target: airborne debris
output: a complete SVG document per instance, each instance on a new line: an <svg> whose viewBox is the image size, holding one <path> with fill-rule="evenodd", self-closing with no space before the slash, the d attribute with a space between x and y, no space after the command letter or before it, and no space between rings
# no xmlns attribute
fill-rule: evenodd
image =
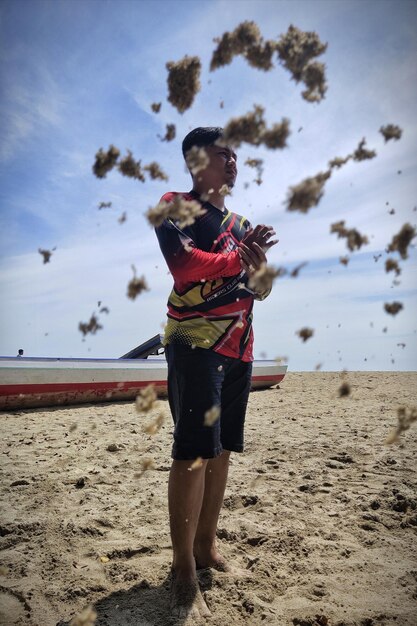
<svg viewBox="0 0 417 626"><path fill-rule="evenodd" d="M132 154L130 150L128 150L128 154L119 162L118 168L122 175L139 180L142 182L145 182L145 177L142 171L141 166L141 161L135 161Z"/></svg>
<svg viewBox="0 0 417 626"><path fill-rule="evenodd" d="M339 258L340 263L346 266L348 265L349 261L350 260L348 256L344 256Z"/></svg>
<svg viewBox="0 0 417 626"><path fill-rule="evenodd" d="M400 230L393 238L387 249L387 252L393 252L397 250L403 260L408 259L408 247L410 246L411 242L416 236L416 230L410 223L405 223Z"/></svg>
<svg viewBox="0 0 417 626"><path fill-rule="evenodd" d="M295 278L297 278L300 271L300 270L308 264L308 262L303 262L291 270L290 275L290 277Z"/></svg>
<svg viewBox="0 0 417 626"><path fill-rule="evenodd" d="M297 335L305 342L314 335L314 330L310 328L306 327L304 327L297 331L296 332Z"/></svg>
<svg viewBox="0 0 417 626"><path fill-rule="evenodd" d="M329 167L331 168L335 168L339 169L341 167L349 161L352 155L349 155L343 158L341 157L335 157L330 161L329 162Z"/></svg>
<svg viewBox="0 0 417 626"><path fill-rule="evenodd" d="M287 356L278 356L274 358L276 359L275 360L278 365L280 365L284 363L288 363L289 359Z"/></svg>
<svg viewBox="0 0 417 626"><path fill-rule="evenodd" d="M195 175L200 171L204 170L209 166L210 160L208 153L204 147L193 146L187 151L185 159L187 166L193 175Z"/></svg>
<svg viewBox="0 0 417 626"><path fill-rule="evenodd" d="M390 139L394 139L398 140L401 138L402 134L402 129L398 126L393 124L389 124L385 126L381 126L379 130L384 137L385 141L385 143L389 141Z"/></svg>
<svg viewBox="0 0 417 626"><path fill-rule="evenodd" d="M351 389L350 385L346 382L346 381L342 383L338 390L339 397L344 397L350 395Z"/></svg>
<svg viewBox="0 0 417 626"><path fill-rule="evenodd" d="M286 141L290 133L289 128L289 119L283 118L281 123L276 123L268 130L264 118L264 107L254 104L254 110L240 117L233 118L225 125L222 137L217 142L218 145L226 145L238 147L244 142L253 145L258 146L262 144L271 149L283 148L287 146Z"/></svg>
<svg viewBox="0 0 417 626"><path fill-rule="evenodd" d="M83 322L79 322L79 326L78 327L80 331L83 335L84 337L89 333L94 334L99 330L103 328L103 327L100 323L99 325L98 319L95 314L92 314L91 318L90 318L89 322L85 323Z"/></svg>
<svg viewBox="0 0 417 626"><path fill-rule="evenodd" d="M165 219L171 219L177 223L180 229L193 224L197 218L206 213L206 210L202 207L200 203L194 200L186 200L178 193L171 202L162 201L156 206L149 209L145 214L149 222L152 226L157 227L163 223Z"/></svg>
<svg viewBox="0 0 417 626"><path fill-rule="evenodd" d="M189 470L187 471L193 471L197 469L200 469L203 465L203 461L202 457L197 457L193 462L187 469Z"/></svg>
<svg viewBox="0 0 417 626"><path fill-rule="evenodd" d="M161 102L157 103L155 102L151 104L151 108L154 113L159 113L161 108L162 103Z"/></svg>
<svg viewBox="0 0 417 626"><path fill-rule="evenodd" d="M296 186L290 187L287 200L287 210L297 210L304 213L308 212L309 209L318 204L324 192L324 186L326 182L331 176L333 168L339 168L351 159L358 161L372 158L376 156L376 152L363 148L366 141L364 137L355 151L345 157L336 157L329 161L329 170L318 173L316 176L307 178Z"/></svg>
<svg viewBox="0 0 417 626"><path fill-rule="evenodd" d="M362 245L365 245L369 243L368 237L360 234L356 229L346 229L344 220L331 224L330 231L332 233L337 233L339 238L347 238L347 246L350 251L354 251L356 249L360 249Z"/></svg>
<svg viewBox="0 0 417 626"><path fill-rule="evenodd" d="M149 288L143 275L139 278L136 275L136 269L134 265L132 265L132 270L134 275L128 284L127 289L127 295L130 299L135 300L137 296L141 294L144 291L149 291Z"/></svg>
<svg viewBox="0 0 417 626"><path fill-rule="evenodd" d="M400 275L401 273L401 269L397 261L391 258L387 258L385 262L385 269L387 273L391 271L395 271L396 276Z"/></svg>
<svg viewBox="0 0 417 626"><path fill-rule="evenodd" d="M299 211L303 213L307 213L309 209L318 204L324 192L324 188L325 182L331 177L331 170L326 170L328 171L318 173L313 177L309 177L305 179L297 185L289 188L289 193L287 199L287 211Z"/></svg>
<svg viewBox="0 0 417 626"><path fill-rule="evenodd" d="M219 189L218 191L220 195L224 197L224 196L231 195L231 189L227 184L223 184Z"/></svg>
<svg viewBox="0 0 417 626"><path fill-rule="evenodd" d="M389 444L393 443L398 440L400 435L404 432L409 429L412 423L417 420L417 407L413 407L409 408L402 406L397 408L397 416L398 422L397 426L390 434L386 439L385 444Z"/></svg>
<svg viewBox="0 0 417 626"><path fill-rule="evenodd" d="M400 311L403 309L403 304L399 302L395 301L391 303L384 303L384 308L387 313L392 315L394 316Z"/></svg>
<svg viewBox="0 0 417 626"><path fill-rule="evenodd" d="M146 413L150 411L153 407L157 399L157 395L154 384L149 384L141 390L136 398L135 407L138 412L142 412Z"/></svg>
<svg viewBox="0 0 417 626"><path fill-rule="evenodd" d="M163 171L160 166L157 162L152 162L142 168L146 171L149 172L150 178L153 180L157 179L165 181L168 181L168 177Z"/></svg>
<svg viewBox="0 0 417 626"><path fill-rule="evenodd" d="M224 33L221 38L216 38L217 47L213 53L210 65L210 72L231 63L235 56L242 55L252 67L266 71L274 67L272 60L274 53L276 52L283 66L289 71L296 82L303 81L307 88L302 94L303 98L310 102L316 102L322 99L327 89L325 78L325 65L317 62L311 62L313 58L322 54L327 48L327 44L322 44L315 32L304 32L291 25L286 34L281 36L278 41L264 40L256 23L252 21L245 21L238 25L234 31Z"/></svg>
<svg viewBox="0 0 417 626"><path fill-rule="evenodd" d="M321 63L311 60L325 52L327 48L327 43L323 44L315 31L301 31L297 27L290 25L286 34L281 36L276 45L277 52L284 67L292 73L292 78L297 82L302 81L308 88L302 92L303 98L310 102L318 102L323 99L327 88L325 77L325 65Z"/></svg>
<svg viewBox="0 0 417 626"><path fill-rule="evenodd" d="M127 214L128 213L124 212L120 215L122 216L119 216L118 221L119 224L123 224L127 219Z"/></svg>
<svg viewBox="0 0 417 626"><path fill-rule="evenodd" d="M166 141L169 142L175 139L176 135L176 126L173 124L167 124L166 127L166 132L165 136L161 138L162 141Z"/></svg>
<svg viewBox="0 0 417 626"><path fill-rule="evenodd" d="M256 169L257 171L257 178L254 179L254 182L259 185L261 185L263 181L262 182L263 166L263 159L249 158L248 157L244 164Z"/></svg>
<svg viewBox="0 0 417 626"><path fill-rule="evenodd" d="M234 57L238 55L243 55L252 66L267 71L273 67L272 60L272 55L275 50L275 43L271 41L263 41L259 28L255 22L251 21L245 21L238 25L234 31L224 33L221 38L214 39L214 42L218 44L213 53L210 65L210 72L214 70L231 63Z"/></svg>
<svg viewBox="0 0 417 626"><path fill-rule="evenodd" d="M104 208L110 208L112 206L112 202L110 201L108 202L100 202L98 206L99 211L100 210Z"/></svg>
<svg viewBox="0 0 417 626"><path fill-rule="evenodd" d="M95 156L95 162L93 166L93 172L98 178L102 178L106 177L107 173L115 166L118 159L120 155L120 152L115 146L111 145L106 153L101 147Z"/></svg>
<svg viewBox="0 0 417 626"><path fill-rule="evenodd" d="M211 426L219 419L220 415L220 406L216 405L215 405L205 412L204 419L204 426Z"/></svg>
<svg viewBox="0 0 417 626"><path fill-rule="evenodd" d="M155 419L154 421L146 425L143 429L145 433L149 435L153 435L157 433L159 431L163 424L165 418L163 413L160 413Z"/></svg>
<svg viewBox="0 0 417 626"><path fill-rule="evenodd" d="M262 264L260 268L253 273L249 278L248 285L249 288L257 293L262 293L266 291L271 289L275 278L279 277L285 274L286 270L283 268L276 268L270 265Z"/></svg>
<svg viewBox="0 0 417 626"><path fill-rule="evenodd" d="M49 263L53 252L54 250L55 252L56 248L55 246L52 250L47 250L39 248L38 251L42 256L43 258L43 264Z"/></svg>
<svg viewBox="0 0 417 626"><path fill-rule="evenodd" d="M181 113L190 108L194 100L195 96L201 88L200 80L201 64L199 57L189 57L187 54L183 59L177 62L169 62L165 64L168 71L168 101Z"/></svg>
<svg viewBox="0 0 417 626"><path fill-rule="evenodd" d="M363 147L365 146L366 140L364 137L360 142L357 149L350 156L354 159L352 160L360 161L374 158L376 155L376 151L372 150L369 150Z"/></svg>
<svg viewBox="0 0 417 626"><path fill-rule="evenodd" d="M145 458L141 459L140 464L141 468L139 472L134 473L134 478L141 478L141 477L145 472L149 470L154 469L155 465L154 461L152 458L148 457L143 457Z"/></svg>
<svg viewBox="0 0 417 626"><path fill-rule="evenodd" d="M90 605L83 610L76 616L70 621L69 626L94 626L97 618L97 614L93 607Z"/></svg>

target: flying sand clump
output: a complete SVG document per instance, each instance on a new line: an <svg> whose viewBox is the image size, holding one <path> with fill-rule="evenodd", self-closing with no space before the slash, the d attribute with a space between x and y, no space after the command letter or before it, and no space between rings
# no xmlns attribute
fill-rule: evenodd
<svg viewBox="0 0 417 626"><path fill-rule="evenodd" d="M96 612L92 606L88 606L70 621L69 626L94 626L96 622L97 616Z"/></svg>
<svg viewBox="0 0 417 626"><path fill-rule="evenodd" d="M201 88L200 80L201 64L199 57L189 57L187 54L184 58L177 62L169 62L165 64L168 71L168 100L181 114L192 106L195 96Z"/></svg>
<svg viewBox="0 0 417 626"><path fill-rule="evenodd" d="M397 301L393 301L392 303L384 303L384 310L389 314L394 316L403 309L403 305L402 303Z"/></svg>
<svg viewBox="0 0 417 626"><path fill-rule="evenodd" d="M120 151L115 146L111 145L106 153L101 147L95 156L95 162L93 165L93 172L98 178L102 178L106 177L107 173L112 170L114 166L115 166L120 155Z"/></svg>
<svg viewBox="0 0 417 626"><path fill-rule="evenodd" d="M165 414L161 413L157 415L157 416L153 421L143 427L143 431L147 434L149 435L153 435L157 433L160 429L162 426L164 422L164 415Z"/></svg>
<svg viewBox="0 0 417 626"><path fill-rule="evenodd" d="M305 342L314 335L314 330L308 327L304 327L297 331L296 330L296 334Z"/></svg>
<svg viewBox="0 0 417 626"><path fill-rule="evenodd" d="M53 252L54 250L55 252L56 248L55 246L52 250L48 250L39 248L38 250L39 254L43 257L43 264L49 263Z"/></svg>
<svg viewBox="0 0 417 626"><path fill-rule="evenodd" d="M210 159L208 154L204 147L192 146L187 152L185 158L187 166L191 173L195 175L199 172L205 170L208 166L210 162Z"/></svg>
<svg viewBox="0 0 417 626"><path fill-rule="evenodd" d="M112 202L110 201L108 202L100 202L98 206L99 211L100 210L106 208L110 208L112 206Z"/></svg>
<svg viewBox="0 0 417 626"><path fill-rule="evenodd" d="M127 288L127 297L133 300L144 291L150 291L146 281L144 275L138 278L136 274L136 269L134 265L131 265L134 276L129 282Z"/></svg>
<svg viewBox="0 0 417 626"><path fill-rule="evenodd" d="M216 405L215 405L205 412L204 419L204 426L211 426L219 419L220 415L220 406Z"/></svg>
<svg viewBox="0 0 417 626"><path fill-rule="evenodd" d="M289 126L289 119L283 118L281 123L277 123L268 129L264 117L264 107L254 104L254 110L240 117L232 118L225 126L221 140L216 141L219 145L226 144L230 146L238 147L243 143L247 143L256 146L263 145L270 149L275 149L287 147L286 141L290 133Z"/></svg>
<svg viewBox="0 0 417 626"><path fill-rule="evenodd" d="M326 51L328 45L322 43L315 32L304 32L291 25L286 34L280 36L279 41L269 40L264 40L256 23L252 21L245 21L238 25L234 31L224 33L221 37L214 40L217 46L213 53L210 65L210 72L224 66L230 64L235 56L242 55L252 67L266 71L271 70L274 66L272 56L276 53L281 64L291 73L293 78L297 83L301 81L306 85L307 89L301 93L303 98L310 102L317 102L323 99L327 88L325 77L325 65L312 60Z"/></svg>
<svg viewBox="0 0 417 626"><path fill-rule="evenodd" d="M289 188L286 202L288 211L299 211L306 214L311 208L318 205L324 193L324 185L331 176L333 168L339 169L350 160L360 161L373 158L377 155L374 150L369 150L364 147L366 141L363 137L355 151L345 157L336 157L329 161L329 169L307 178L297 185Z"/></svg>
<svg viewBox="0 0 417 626"><path fill-rule="evenodd" d="M416 236L416 230L410 223L405 223L397 234L393 236L393 238L387 249L387 252L393 252L397 251L404 260L408 258L408 248L413 240Z"/></svg>
<svg viewBox="0 0 417 626"><path fill-rule="evenodd" d="M350 251L359 250L362 246L369 243L368 237L360 234L358 230L354 228L350 229L345 228L345 221L344 220L331 224L330 231L332 233L337 233L338 238L345 238L347 241L347 246Z"/></svg>
<svg viewBox="0 0 417 626"><path fill-rule="evenodd" d="M401 138L402 134L402 129L397 125L391 124L389 124L385 126L381 126L379 130L382 135L383 135L385 142L385 143L392 139L398 140Z"/></svg>
<svg viewBox="0 0 417 626"><path fill-rule="evenodd" d="M136 398L135 405L137 412L142 413L146 413L150 411L154 406L157 400L157 395L154 384L149 384L141 390Z"/></svg>
<svg viewBox="0 0 417 626"><path fill-rule="evenodd" d="M104 327L99 323L98 319L94 313L91 317L89 322L80 322L78 327L80 331L84 337L88 334L96 334L97 331Z"/></svg>
<svg viewBox="0 0 417 626"><path fill-rule="evenodd" d="M272 288L273 283L276 278L282 276L287 271L282 268L276 268L272 266L266 264L262 264L260 268L251 275L248 282L248 288L258 293L262 293Z"/></svg>
<svg viewBox="0 0 417 626"><path fill-rule="evenodd" d="M142 477L144 473L155 468L155 463L153 459L149 457L144 457L140 462L140 470L134 474L134 479L138 479Z"/></svg>
<svg viewBox="0 0 417 626"><path fill-rule="evenodd" d="M173 124L167 124L166 127L166 132L164 137L161 137L161 140L164 141L169 142L175 139L176 135L176 126Z"/></svg>
<svg viewBox="0 0 417 626"><path fill-rule="evenodd" d="M244 56L252 67L267 71L273 68L272 56L275 51L275 43L271 41L263 41L259 28L255 22L251 21L245 21L238 25L234 31L230 32L226 32L219 38L214 39L214 42L218 44L213 53L210 65L210 71L213 71L223 66L230 64L235 56L240 55Z"/></svg>
<svg viewBox="0 0 417 626"><path fill-rule="evenodd" d="M145 182L145 177L142 170L141 165L141 160L137 161L134 158L131 152L128 149L128 154L120 161L118 165L118 169L122 175L139 180L142 182Z"/></svg>
<svg viewBox="0 0 417 626"><path fill-rule="evenodd" d="M397 415L398 423L396 427L388 436L384 444L391 444L397 441L402 433L408 430L413 422L417 421L417 407L413 407L409 408L402 406L397 409Z"/></svg>
<svg viewBox="0 0 417 626"><path fill-rule="evenodd" d="M178 193L171 202L162 201L156 206L148 210L146 214L145 214L151 226L156 227L160 226L164 221L166 219L171 219L177 223L180 229L193 224L196 218L204 214L206 210L202 208L201 204L194 200L186 200Z"/></svg>
<svg viewBox="0 0 417 626"><path fill-rule="evenodd" d="M263 159L251 158L247 158L247 159L244 164L247 165L252 168L255 168L257 172L257 176L254 180L254 181L257 185L261 185L263 181L262 182L263 166Z"/></svg>
<svg viewBox="0 0 417 626"><path fill-rule="evenodd" d="M280 60L283 66L292 74L292 78L297 82L303 82L307 88L302 94L303 98L309 102L319 102L324 98L327 87L325 76L325 65L312 60L325 52L327 48L327 43L322 43L315 31L303 31L292 25L290 25L286 34L281 36L276 45L276 49Z"/></svg>
<svg viewBox="0 0 417 626"><path fill-rule="evenodd" d="M160 180L167 181L168 177L157 162L152 162L147 165L142 166L141 160L135 160L131 151L129 149L126 156L119 160L120 154L120 150L111 145L107 153L101 148L96 154L96 160L93 166L93 172L98 178L102 178L106 177L107 173L116 166L120 173L124 176L145 182L145 176L144 172L148 173L151 180ZM101 203L99 208L111 207L111 203Z"/></svg>
<svg viewBox="0 0 417 626"><path fill-rule="evenodd" d="M162 104L161 102L157 103L155 102L151 104L151 110L155 113L159 113L161 109Z"/></svg>
<svg viewBox="0 0 417 626"><path fill-rule="evenodd" d="M387 258L385 262L385 270L388 274L390 271L394 271L396 275L397 276L401 274L401 269L398 263L395 259L389 258Z"/></svg>
<svg viewBox="0 0 417 626"><path fill-rule="evenodd" d="M154 180L159 180L168 181L168 177L157 162L152 162L149 164L144 166L143 169L149 173L151 179Z"/></svg>
<svg viewBox="0 0 417 626"><path fill-rule="evenodd" d="M319 173L313 177L309 177L305 179L297 185L289 188L289 190L286 202L288 211L299 211L303 213L308 213L309 209L318 204L324 192L324 185L331 175L331 171L327 169L327 171Z"/></svg>

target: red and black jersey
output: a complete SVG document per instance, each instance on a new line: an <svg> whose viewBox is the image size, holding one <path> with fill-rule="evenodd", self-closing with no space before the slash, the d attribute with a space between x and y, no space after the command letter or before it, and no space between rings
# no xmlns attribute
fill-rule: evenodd
<svg viewBox="0 0 417 626"><path fill-rule="evenodd" d="M164 344L178 343L211 349L226 356L248 361L253 361L253 345L252 312L254 299L263 299L270 292L260 295L247 288L248 277L241 268L240 259L237 249L240 241L251 226L247 219L227 210L223 212L208 202L202 202L194 191L180 194L187 200L198 200L206 212L197 218L192 225L180 229L174 220L168 219L155 229L161 249L174 280L174 286L168 300L168 320L164 333ZM160 200L168 203L172 201L177 192L168 192Z"/></svg>

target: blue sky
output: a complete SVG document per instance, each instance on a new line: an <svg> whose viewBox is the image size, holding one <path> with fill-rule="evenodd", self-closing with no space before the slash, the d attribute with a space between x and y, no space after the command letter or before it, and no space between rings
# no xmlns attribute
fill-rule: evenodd
<svg viewBox="0 0 417 626"><path fill-rule="evenodd" d="M162 329L171 282L154 234L143 215L167 190L188 190L191 182L182 162L181 140L190 129L200 125L224 125L231 117L249 112L255 102L265 107L268 124L290 118L288 148L272 151L243 145L239 152L239 178L228 207L253 221L273 224L281 241L270 253L270 262L290 268L308 260L298 279L283 278L277 281L269 299L255 307L255 355L288 356L291 370L311 370L320 362L324 370L408 370L417 368L417 256L415 247L401 264L400 284L393 286L393 275L384 273L385 247L405 222L417 222L417 126L415 116L417 101L417 3L404 0L197 1L17 0L0 4L0 222L1 244L0 273L1 314L0 355L14 355L21 346L28 356L117 357ZM215 38L247 19L256 21L264 38L276 38L292 24L303 30L315 30L328 47L321 59L326 65L328 91L322 103L312 104L302 100L301 89L281 66L267 73L249 67L241 58L211 74L208 69ZM305 215L284 211L288 187L325 169L330 158L350 154L364 136L378 157L361 163L351 162L331 176L320 204ZM103 181L94 178L91 169L96 151L112 143L147 163L156 159L169 176L169 182L137 182L111 172ZM178 60L186 54L200 56L202 63L201 89L192 108L181 115L167 101L165 62ZM330 234L330 224L342 219L368 236L371 243L353 254L346 268L337 259L348 252L343 241ZM98 300L111 310L99 317L104 329L83 341L77 325L98 310ZM125 296L133 263L152 288L132 302ZM243 164L248 156L264 159L264 184L243 188L255 172ZM403 128L402 140L385 143L378 129L391 122ZM383 303L399 299L405 307L395 318L384 313ZM177 126L177 138L170 144L159 140L169 122ZM314 337L304 344L294 332L305 325L315 329ZM44 265L37 248L56 248L49 264ZM163 102L160 114L151 112L151 102ZM98 211L99 202L112 201L113 208ZM117 218L126 211L127 221L120 225Z"/></svg>

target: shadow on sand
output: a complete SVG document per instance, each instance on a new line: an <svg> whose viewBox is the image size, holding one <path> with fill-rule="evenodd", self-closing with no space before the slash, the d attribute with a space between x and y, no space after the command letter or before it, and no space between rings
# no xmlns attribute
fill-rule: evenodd
<svg viewBox="0 0 417 626"><path fill-rule="evenodd" d="M114 592L98 601L93 606L98 615L94 626L182 626L190 623L187 617L173 619L170 610L170 596L171 574L158 586L153 586L144 581L128 589ZM198 572L199 586L203 593L212 587L212 573L209 569ZM56 626L69 626L71 620L66 621L59 621Z"/></svg>

